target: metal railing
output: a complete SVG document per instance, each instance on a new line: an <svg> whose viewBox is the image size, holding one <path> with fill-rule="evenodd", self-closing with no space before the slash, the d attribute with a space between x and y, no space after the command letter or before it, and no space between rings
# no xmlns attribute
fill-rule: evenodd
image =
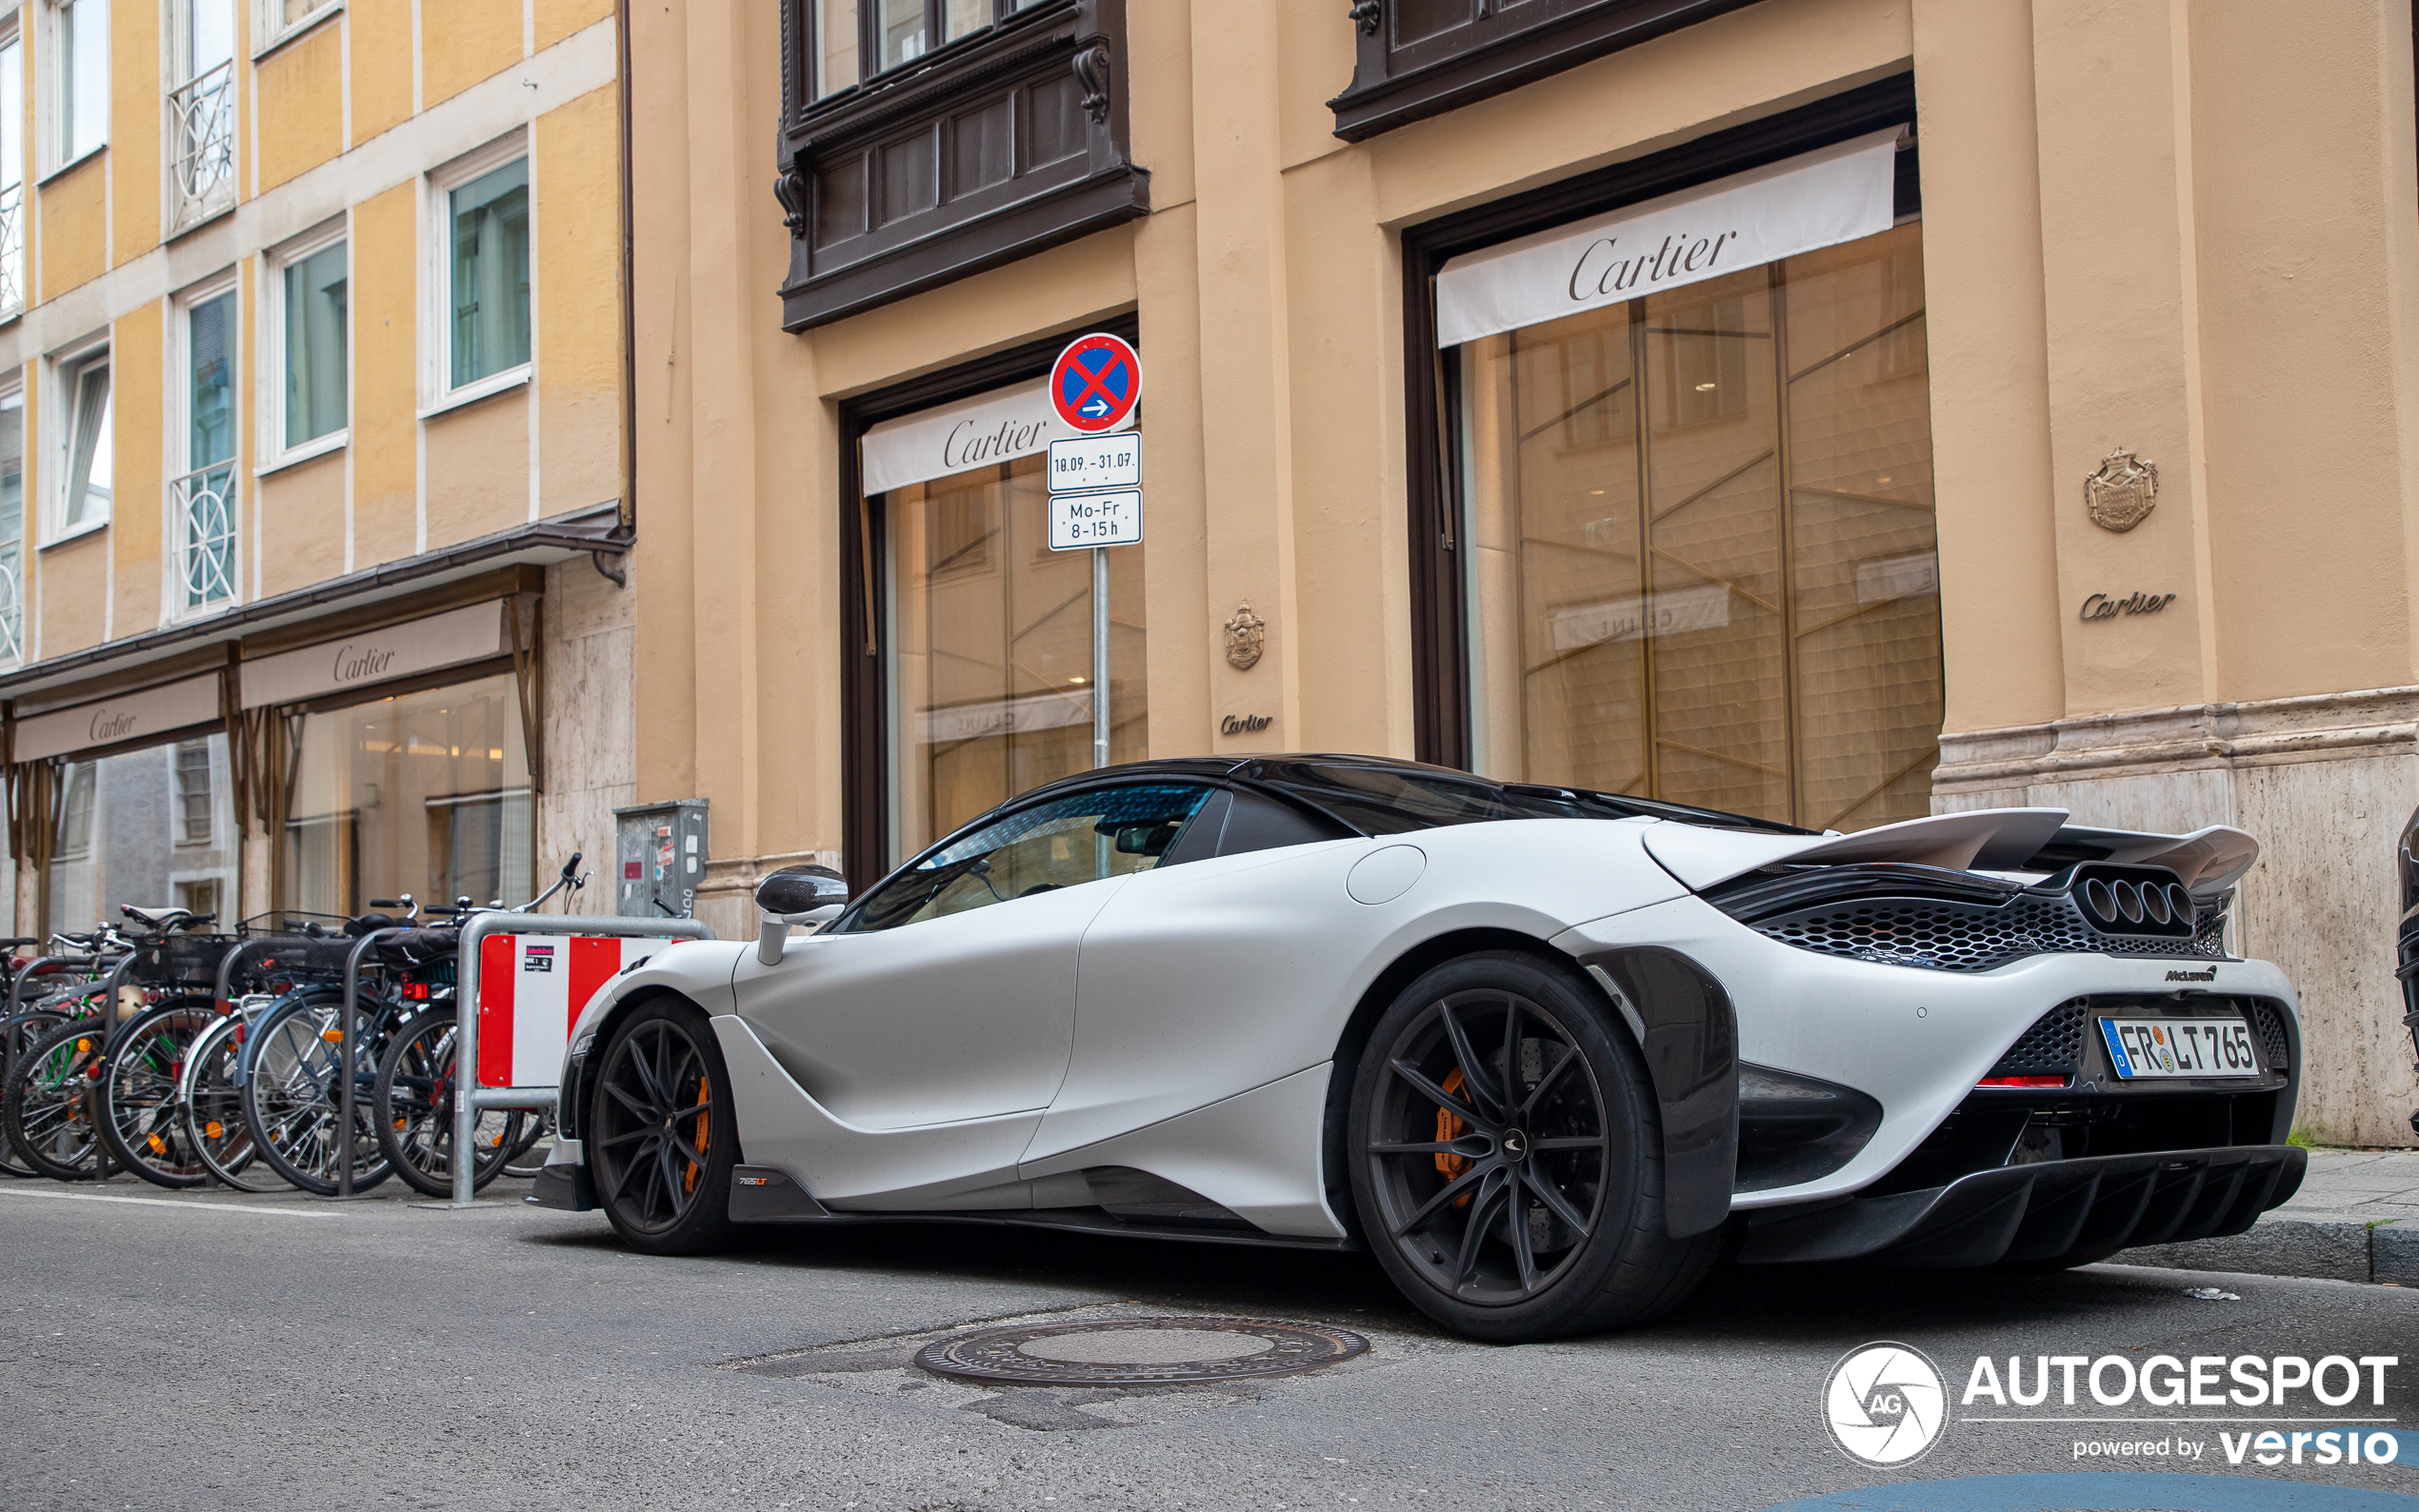
<svg viewBox="0 0 2419 1512"><path fill-rule="evenodd" d="M24 185L20 182L0 190L0 317L13 315L24 308L24 245L23 227Z"/></svg>
<svg viewBox="0 0 2419 1512"><path fill-rule="evenodd" d="M22 602L17 561L18 547L11 546L0 548L0 664L14 664L23 660Z"/></svg>
<svg viewBox="0 0 2419 1512"><path fill-rule="evenodd" d="M170 93L171 183L175 200L171 220L175 228L189 226L230 205L234 196L233 149L233 76L231 60L209 70Z"/></svg>
<svg viewBox="0 0 2419 1512"><path fill-rule="evenodd" d="M178 527L178 560L186 610L233 598L234 532L230 499L233 484L233 462L225 460L191 471L171 483L171 513Z"/></svg>

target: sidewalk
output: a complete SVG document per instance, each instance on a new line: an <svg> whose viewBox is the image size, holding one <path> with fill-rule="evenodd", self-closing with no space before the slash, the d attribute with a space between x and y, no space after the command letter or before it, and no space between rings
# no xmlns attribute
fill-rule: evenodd
<svg viewBox="0 0 2419 1512"><path fill-rule="evenodd" d="M2306 1181L2290 1202L2264 1215L2250 1232L2235 1237L2126 1250L2111 1258L2111 1263L2367 1282L2419 1286L2419 1150L2312 1150Z"/></svg>

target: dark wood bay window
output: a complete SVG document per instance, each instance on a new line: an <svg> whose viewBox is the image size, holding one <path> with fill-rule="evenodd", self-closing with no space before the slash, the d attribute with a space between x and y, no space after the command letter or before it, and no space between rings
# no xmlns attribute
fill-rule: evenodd
<svg viewBox="0 0 2419 1512"><path fill-rule="evenodd" d="M1334 135L1356 142L1419 119L1463 106L1745 5L1753 0L1359 0L1342 6L1360 36L1351 86L1329 103L1335 115Z"/></svg>
<svg viewBox="0 0 2419 1512"><path fill-rule="evenodd" d="M790 274L783 289L785 329L804 329L982 270L1148 212L1148 172L1131 164L1128 135L1125 0L784 0L783 174L775 188L794 240Z"/></svg>

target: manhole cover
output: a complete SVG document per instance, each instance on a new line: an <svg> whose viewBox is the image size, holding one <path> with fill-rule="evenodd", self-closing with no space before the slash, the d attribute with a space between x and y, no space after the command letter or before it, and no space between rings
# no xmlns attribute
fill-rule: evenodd
<svg viewBox="0 0 2419 1512"><path fill-rule="evenodd" d="M1121 1385L1207 1382L1295 1373L1332 1364L1368 1351L1368 1340L1341 1328L1245 1319L1166 1318L1029 1324L983 1329L934 1342L916 1353L915 1363L936 1373L968 1380L1052 1384Z"/></svg>

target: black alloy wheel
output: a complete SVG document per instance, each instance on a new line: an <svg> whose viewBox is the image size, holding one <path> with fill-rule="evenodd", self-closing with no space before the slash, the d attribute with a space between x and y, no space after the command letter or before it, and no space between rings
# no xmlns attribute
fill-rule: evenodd
<svg viewBox="0 0 2419 1512"><path fill-rule="evenodd" d="M729 1216L730 1185L738 1156L732 1101L720 1050L704 1014L683 1001L667 998L646 1004L617 1028L601 1063L583 1149L611 1225L631 1247L652 1254L697 1254L727 1246L734 1231Z"/></svg>
<svg viewBox="0 0 2419 1512"><path fill-rule="evenodd" d="M1517 953L1489 951L1433 967L1402 994L1375 1026L1357 1070L1348 1126L1355 1205L1367 1240L1392 1280L1418 1307L1461 1333L1496 1342L1519 1342L1641 1322L1675 1304L1694 1286L1714 1253L1715 1234L1674 1240L1664 1231L1660 1120L1637 1044L1590 984L1568 967Z"/></svg>

